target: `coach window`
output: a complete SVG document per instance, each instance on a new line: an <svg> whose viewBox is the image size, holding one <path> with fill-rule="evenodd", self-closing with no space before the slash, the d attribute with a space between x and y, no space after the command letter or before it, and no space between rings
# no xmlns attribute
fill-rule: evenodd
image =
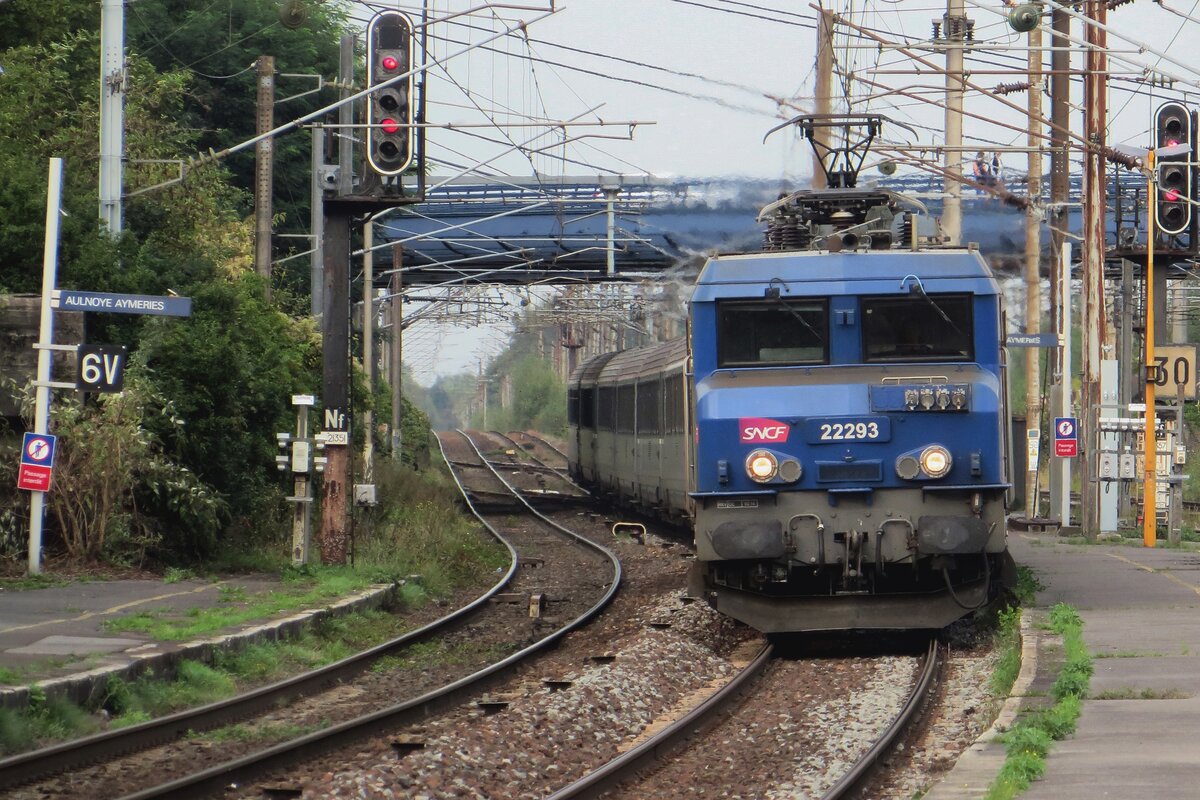
<svg viewBox="0 0 1200 800"><path fill-rule="evenodd" d="M949 362L974 360L972 296L964 294L939 294L927 295L918 293L913 295L863 298L861 302L862 316L863 360L870 363L893 362Z"/></svg>
<svg viewBox="0 0 1200 800"><path fill-rule="evenodd" d="M615 430L616 394L616 387L606 386L598 388L598 409L597 430Z"/></svg>
<svg viewBox="0 0 1200 800"><path fill-rule="evenodd" d="M596 427L595 399L596 391L594 388L589 387L579 389L579 399L578 418L580 427L594 430Z"/></svg>
<svg viewBox="0 0 1200 800"><path fill-rule="evenodd" d="M828 364L828 302L823 298L806 298L799 300L779 299L748 302L718 302L718 367L727 367L812 364Z"/></svg>
<svg viewBox="0 0 1200 800"><path fill-rule="evenodd" d="M633 384L625 384L617 387L617 407L616 430L621 433L634 433L636 407L635 402L635 390Z"/></svg>
<svg viewBox="0 0 1200 800"><path fill-rule="evenodd" d="M655 379L637 384L637 434L644 434L657 435L661 433L661 380Z"/></svg>

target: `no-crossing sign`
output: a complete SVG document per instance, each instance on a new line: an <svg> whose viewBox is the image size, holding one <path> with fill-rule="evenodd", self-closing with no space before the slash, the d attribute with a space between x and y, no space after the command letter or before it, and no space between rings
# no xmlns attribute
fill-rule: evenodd
<svg viewBox="0 0 1200 800"><path fill-rule="evenodd" d="M1078 453L1078 427L1076 417L1056 417L1054 425L1055 447L1055 455L1061 457L1076 457Z"/></svg>
<svg viewBox="0 0 1200 800"><path fill-rule="evenodd" d="M18 489L44 492L49 490L55 453L56 437L52 435L26 432L23 439L18 479Z"/></svg>

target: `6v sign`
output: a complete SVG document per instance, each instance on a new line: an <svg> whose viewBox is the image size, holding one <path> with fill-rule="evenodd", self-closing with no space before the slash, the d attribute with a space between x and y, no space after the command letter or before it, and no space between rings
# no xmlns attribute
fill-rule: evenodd
<svg viewBox="0 0 1200 800"><path fill-rule="evenodd" d="M77 359L76 390L88 392L121 392L123 387L123 372L126 359L126 347L117 345L79 345Z"/></svg>

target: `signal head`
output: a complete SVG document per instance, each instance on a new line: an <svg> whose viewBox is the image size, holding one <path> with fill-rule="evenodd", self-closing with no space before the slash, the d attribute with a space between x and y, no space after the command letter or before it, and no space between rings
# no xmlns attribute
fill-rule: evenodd
<svg viewBox="0 0 1200 800"><path fill-rule="evenodd" d="M400 76L412 72L415 43L412 24L406 15L398 11L384 11L375 15L367 26L367 82L372 91L366 104L366 124L365 149L368 168L380 175L393 176L400 174L411 164L414 152L414 136L409 101L414 89L411 73L406 79Z"/></svg>

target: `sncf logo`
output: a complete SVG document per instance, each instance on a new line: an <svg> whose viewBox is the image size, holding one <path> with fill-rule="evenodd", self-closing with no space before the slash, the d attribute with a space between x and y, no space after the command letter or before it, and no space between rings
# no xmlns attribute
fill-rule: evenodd
<svg viewBox="0 0 1200 800"><path fill-rule="evenodd" d="M744 443L782 443L787 441L789 433L790 426L775 420L763 418L740 418L739 422L740 440Z"/></svg>

